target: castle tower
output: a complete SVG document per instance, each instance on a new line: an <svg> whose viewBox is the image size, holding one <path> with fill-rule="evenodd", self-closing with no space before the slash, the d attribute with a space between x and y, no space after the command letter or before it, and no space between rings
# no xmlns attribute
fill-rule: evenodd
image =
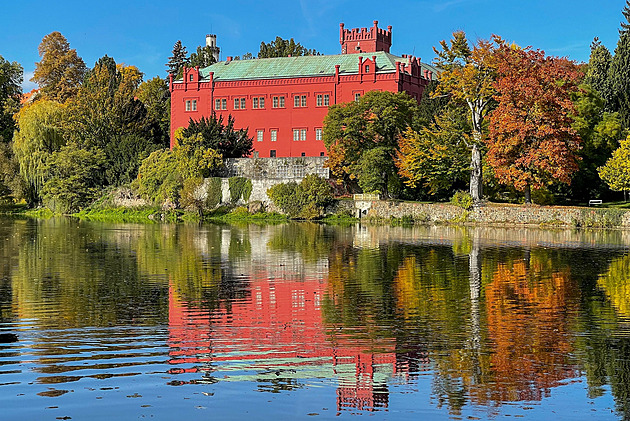
<svg viewBox="0 0 630 421"><path fill-rule="evenodd" d="M363 53L382 51L389 53L391 45L392 35L392 25L388 26L386 30L378 28L378 21L374 19L372 28L364 28L344 29L344 24L340 22L340 42L342 49L342 54Z"/></svg>
<svg viewBox="0 0 630 421"><path fill-rule="evenodd" d="M216 63L219 61L219 48L217 47L216 40L216 35L212 34L208 34L207 36L206 34L206 46L211 48L212 53Z"/></svg>

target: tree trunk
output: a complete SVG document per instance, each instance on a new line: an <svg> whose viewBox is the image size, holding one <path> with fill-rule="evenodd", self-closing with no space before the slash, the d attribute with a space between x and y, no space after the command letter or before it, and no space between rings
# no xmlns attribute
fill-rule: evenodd
<svg viewBox="0 0 630 421"><path fill-rule="evenodd" d="M483 193L482 187L482 161L480 148L477 143L473 143L472 147L471 162L470 187L470 194L475 204L479 204L481 202Z"/></svg>
<svg viewBox="0 0 630 421"><path fill-rule="evenodd" d="M527 204L531 204L531 186L528 184L527 184L524 192L525 194L525 203Z"/></svg>

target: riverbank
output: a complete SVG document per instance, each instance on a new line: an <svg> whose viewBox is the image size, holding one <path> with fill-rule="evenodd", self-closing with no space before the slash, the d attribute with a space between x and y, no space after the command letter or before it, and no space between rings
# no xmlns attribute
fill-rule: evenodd
<svg viewBox="0 0 630 421"><path fill-rule="evenodd" d="M395 225L420 224L496 226L518 226L552 228L630 228L630 210L625 209L561 206L518 205L508 204L486 203L481 206L467 209L448 203L426 203L378 200L368 201L339 200L328 211L328 215L320 221L335 224L354 223ZM245 207L228 208L222 207L216 210L207 212L201 217L197 212L174 209L165 210L158 207L119 207L102 207L87 209L69 216L87 220L114 222L154 223L169 222L196 222L203 221L228 223L239 222L264 222L275 223L289 221L288 217L275 211L250 213ZM2 213L39 218L48 218L56 215L47 209L26 209L22 206L15 206L2 209Z"/></svg>

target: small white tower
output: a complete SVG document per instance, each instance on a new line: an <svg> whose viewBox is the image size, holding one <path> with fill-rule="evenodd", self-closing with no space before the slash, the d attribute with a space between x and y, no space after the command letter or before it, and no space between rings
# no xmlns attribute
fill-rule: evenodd
<svg viewBox="0 0 630 421"><path fill-rule="evenodd" d="M206 37L206 46L211 48L215 61L218 62L219 60L219 48L217 47L216 40L216 35L212 34L207 34Z"/></svg>

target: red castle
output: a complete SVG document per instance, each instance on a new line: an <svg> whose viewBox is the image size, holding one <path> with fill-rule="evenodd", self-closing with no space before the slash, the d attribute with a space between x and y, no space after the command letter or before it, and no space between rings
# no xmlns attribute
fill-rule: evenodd
<svg viewBox="0 0 630 421"><path fill-rule="evenodd" d="M323 121L330 105L354 101L369 91L406 92L419 102L424 88L434 76L436 69L409 55L396 56L389 53L392 42L392 28L388 25L387 30L379 29L377 20L372 28L345 29L340 23L340 40L342 55L330 55L269 58L265 59L235 60L231 57L205 68L184 68L182 80L169 80L171 95L171 149L173 145L173 133L177 128L187 126L190 119L196 120L213 114L226 120L230 114L235 118L235 128L247 128L254 141L254 157L274 157L327 156L322 137Z"/></svg>

